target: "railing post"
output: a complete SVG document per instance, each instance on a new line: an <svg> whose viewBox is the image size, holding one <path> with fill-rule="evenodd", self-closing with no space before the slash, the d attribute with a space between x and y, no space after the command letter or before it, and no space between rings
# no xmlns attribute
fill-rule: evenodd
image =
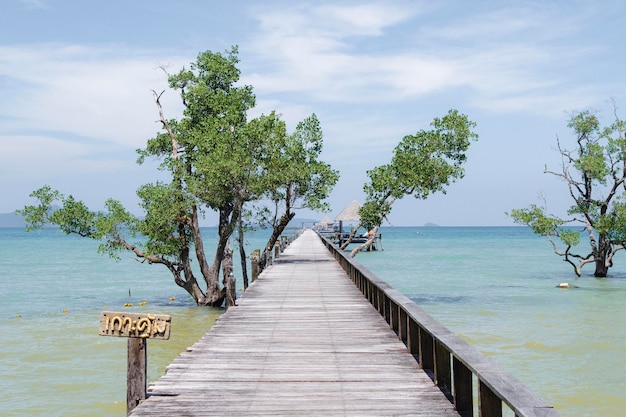
<svg viewBox="0 0 626 417"><path fill-rule="evenodd" d="M442 343L435 339L434 342L434 362L435 381L438 386L450 399L452 394L451 381L451 371L450 352Z"/></svg>
<svg viewBox="0 0 626 417"><path fill-rule="evenodd" d="M472 372L462 363L455 357L453 357L453 372L454 402L456 411L463 417L473 417L473 391L472 387L473 383L472 378Z"/></svg>
<svg viewBox="0 0 626 417"><path fill-rule="evenodd" d="M419 355L421 359L421 368L432 372L434 378L434 366L433 343L433 337L427 332L423 329L419 327Z"/></svg>
<svg viewBox="0 0 626 417"><path fill-rule="evenodd" d="M147 389L147 338L141 338L129 337L127 343L128 358L127 371L127 415L142 401L146 399Z"/></svg>
<svg viewBox="0 0 626 417"><path fill-rule="evenodd" d="M255 249L250 256L251 264L251 281L253 282L258 278L259 274L260 249Z"/></svg>
<svg viewBox="0 0 626 417"><path fill-rule="evenodd" d="M228 309L229 307L236 306L236 281L235 277L231 273L226 279L226 308Z"/></svg>
<svg viewBox="0 0 626 417"><path fill-rule="evenodd" d="M411 353L418 363L418 365L422 361L420 356L419 337L419 328L417 324L414 320L408 320L407 349Z"/></svg>
<svg viewBox="0 0 626 417"><path fill-rule="evenodd" d="M479 417L502 417L502 402L500 398L486 385L481 381L479 381L479 402L478 400Z"/></svg>
<svg viewBox="0 0 626 417"><path fill-rule="evenodd" d="M382 295L384 302L384 312L383 316L388 324L391 324L391 303L387 295L382 292L383 291L379 289L379 291Z"/></svg>
<svg viewBox="0 0 626 417"><path fill-rule="evenodd" d="M406 345L407 345L407 316L406 311L402 308L399 307L398 326L398 335L401 341Z"/></svg>
<svg viewBox="0 0 626 417"><path fill-rule="evenodd" d="M398 313L399 308L397 304L393 300L389 299L389 314L390 312L389 323L391 328L399 337L399 329L398 325L399 325L398 321L399 311Z"/></svg>

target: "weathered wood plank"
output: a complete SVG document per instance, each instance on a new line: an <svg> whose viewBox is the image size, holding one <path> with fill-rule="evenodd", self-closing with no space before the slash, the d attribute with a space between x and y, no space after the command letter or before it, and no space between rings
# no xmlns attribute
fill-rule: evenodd
<svg viewBox="0 0 626 417"><path fill-rule="evenodd" d="M238 306L229 309L205 336L174 360L163 377L149 386L149 398L132 411L133 416L361 416L458 416L453 405L420 368L413 357L384 320L355 287L316 236L311 232L304 234L289 246L279 259L252 284L238 301Z"/></svg>

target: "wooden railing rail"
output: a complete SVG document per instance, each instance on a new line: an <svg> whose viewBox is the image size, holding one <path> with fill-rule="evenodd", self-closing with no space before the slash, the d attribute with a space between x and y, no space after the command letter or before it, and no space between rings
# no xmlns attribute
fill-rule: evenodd
<svg viewBox="0 0 626 417"><path fill-rule="evenodd" d="M480 417L501 417L503 412L503 404L512 410L516 417L557 417L561 415L550 405L490 359L441 324L404 295L379 278L366 268L355 261L326 238L320 235L323 242L350 278L363 294L385 319L407 347L408 351L415 357L420 366L433 380L454 405L456 410L463 416L473 416L475 403ZM474 390L474 378L479 386Z"/></svg>

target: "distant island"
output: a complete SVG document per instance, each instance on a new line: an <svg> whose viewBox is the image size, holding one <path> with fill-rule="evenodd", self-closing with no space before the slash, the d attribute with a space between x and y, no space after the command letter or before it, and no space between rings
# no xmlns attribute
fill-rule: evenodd
<svg viewBox="0 0 626 417"><path fill-rule="evenodd" d="M21 228L25 227L24 217L15 213L5 213L0 215L0 227L5 228Z"/></svg>
<svg viewBox="0 0 626 417"><path fill-rule="evenodd" d="M437 224L433 223L426 223L425 222L424 227L441 227Z"/></svg>
<svg viewBox="0 0 626 417"><path fill-rule="evenodd" d="M24 217L13 212L14 213L4 213L0 214L0 228L24 228L25 226ZM302 218L294 218L290 223L290 227L301 227L303 226L310 227L318 221L314 219Z"/></svg>

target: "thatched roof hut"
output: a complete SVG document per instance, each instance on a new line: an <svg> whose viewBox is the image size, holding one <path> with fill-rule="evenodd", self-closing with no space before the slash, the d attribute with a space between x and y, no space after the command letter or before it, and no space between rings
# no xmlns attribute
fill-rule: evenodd
<svg viewBox="0 0 626 417"><path fill-rule="evenodd" d="M334 221L327 216L318 223L321 225L330 225L334 223Z"/></svg>
<svg viewBox="0 0 626 417"><path fill-rule="evenodd" d="M358 211L362 205L358 201L354 200L347 206L336 216L335 221L350 222L360 222L360 217Z"/></svg>

